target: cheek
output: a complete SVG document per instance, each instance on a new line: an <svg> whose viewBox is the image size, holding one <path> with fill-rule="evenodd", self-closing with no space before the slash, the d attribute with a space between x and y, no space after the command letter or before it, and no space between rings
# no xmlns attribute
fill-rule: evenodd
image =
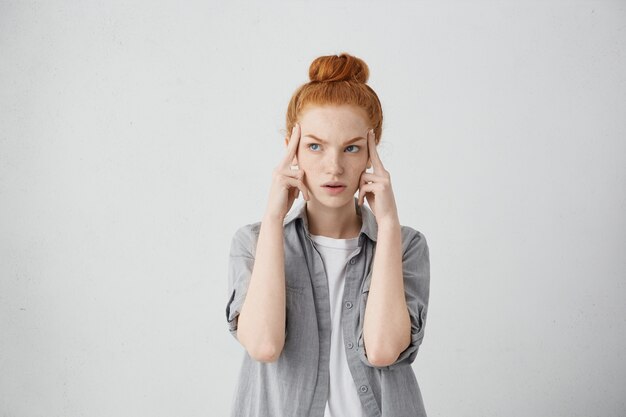
<svg viewBox="0 0 626 417"><path fill-rule="evenodd" d="M315 170L314 168L310 166L311 165L306 162L308 161L298 160L299 165L298 166L299 170L303 173L303 182L307 185L316 177Z"/></svg>
<svg viewBox="0 0 626 417"><path fill-rule="evenodd" d="M304 171L305 175L308 173L312 172L312 168L310 162L311 161L308 161L306 157L299 156L298 159L298 166L301 171Z"/></svg>
<svg viewBox="0 0 626 417"><path fill-rule="evenodd" d="M365 170L366 172L367 164L367 159L363 158L365 159L359 160L360 161L354 163L351 168L355 174L361 175Z"/></svg>
<svg viewBox="0 0 626 417"><path fill-rule="evenodd" d="M357 188L360 184L361 176L362 174L365 170L365 166L362 167L360 166L356 167L355 167L352 173L351 177L353 178L353 182Z"/></svg>

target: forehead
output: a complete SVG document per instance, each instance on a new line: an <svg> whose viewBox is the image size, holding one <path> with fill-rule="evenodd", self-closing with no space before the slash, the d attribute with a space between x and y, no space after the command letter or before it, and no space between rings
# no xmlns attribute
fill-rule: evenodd
<svg viewBox="0 0 626 417"><path fill-rule="evenodd" d="M369 126L369 122L366 114L364 110L356 106L350 105L343 105L337 106L333 105L319 106L307 106L302 112L299 118L303 136L310 133L320 138L331 139L336 136L352 135L353 134L360 135L365 133Z"/></svg>

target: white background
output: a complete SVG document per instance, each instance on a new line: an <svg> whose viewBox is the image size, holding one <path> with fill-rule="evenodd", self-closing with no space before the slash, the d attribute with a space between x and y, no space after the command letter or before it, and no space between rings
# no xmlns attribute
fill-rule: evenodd
<svg viewBox="0 0 626 417"><path fill-rule="evenodd" d="M226 329L228 251L232 235L239 226L261 220L267 200L272 169L284 156L285 109L294 90L308 79L308 66L316 56L348 52L364 59L371 69L370 84L380 96L385 114L380 155L391 175L401 222L420 230L428 239L431 257L431 293L426 335L414 366L429 416L625 416L626 408L626 3L617 1L419 2L283 2L23 2L1 1L0 12L0 417L227 416L244 350Z"/></svg>

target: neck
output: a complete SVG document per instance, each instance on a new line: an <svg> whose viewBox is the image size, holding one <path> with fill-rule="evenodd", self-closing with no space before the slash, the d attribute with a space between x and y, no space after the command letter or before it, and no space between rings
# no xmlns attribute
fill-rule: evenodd
<svg viewBox="0 0 626 417"><path fill-rule="evenodd" d="M314 235L324 236L339 239L348 239L358 237L362 224L362 219L357 214L355 206L354 198L346 205L339 207L327 207L315 201L310 201L306 202L306 213L308 222L309 232Z"/></svg>

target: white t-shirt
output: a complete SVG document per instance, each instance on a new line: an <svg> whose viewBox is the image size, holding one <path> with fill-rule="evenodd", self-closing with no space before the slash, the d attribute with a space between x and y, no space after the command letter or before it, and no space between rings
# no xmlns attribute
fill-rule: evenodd
<svg viewBox="0 0 626 417"><path fill-rule="evenodd" d="M313 241L322 258L328 280L329 288L331 323L330 368L330 386L329 397L326 405L324 417L360 417L365 415L360 401L358 391L348 365L345 351L343 334L341 326L341 318L345 280L346 264L349 258L358 247L358 237L350 239L337 239L323 236L311 235Z"/></svg>

